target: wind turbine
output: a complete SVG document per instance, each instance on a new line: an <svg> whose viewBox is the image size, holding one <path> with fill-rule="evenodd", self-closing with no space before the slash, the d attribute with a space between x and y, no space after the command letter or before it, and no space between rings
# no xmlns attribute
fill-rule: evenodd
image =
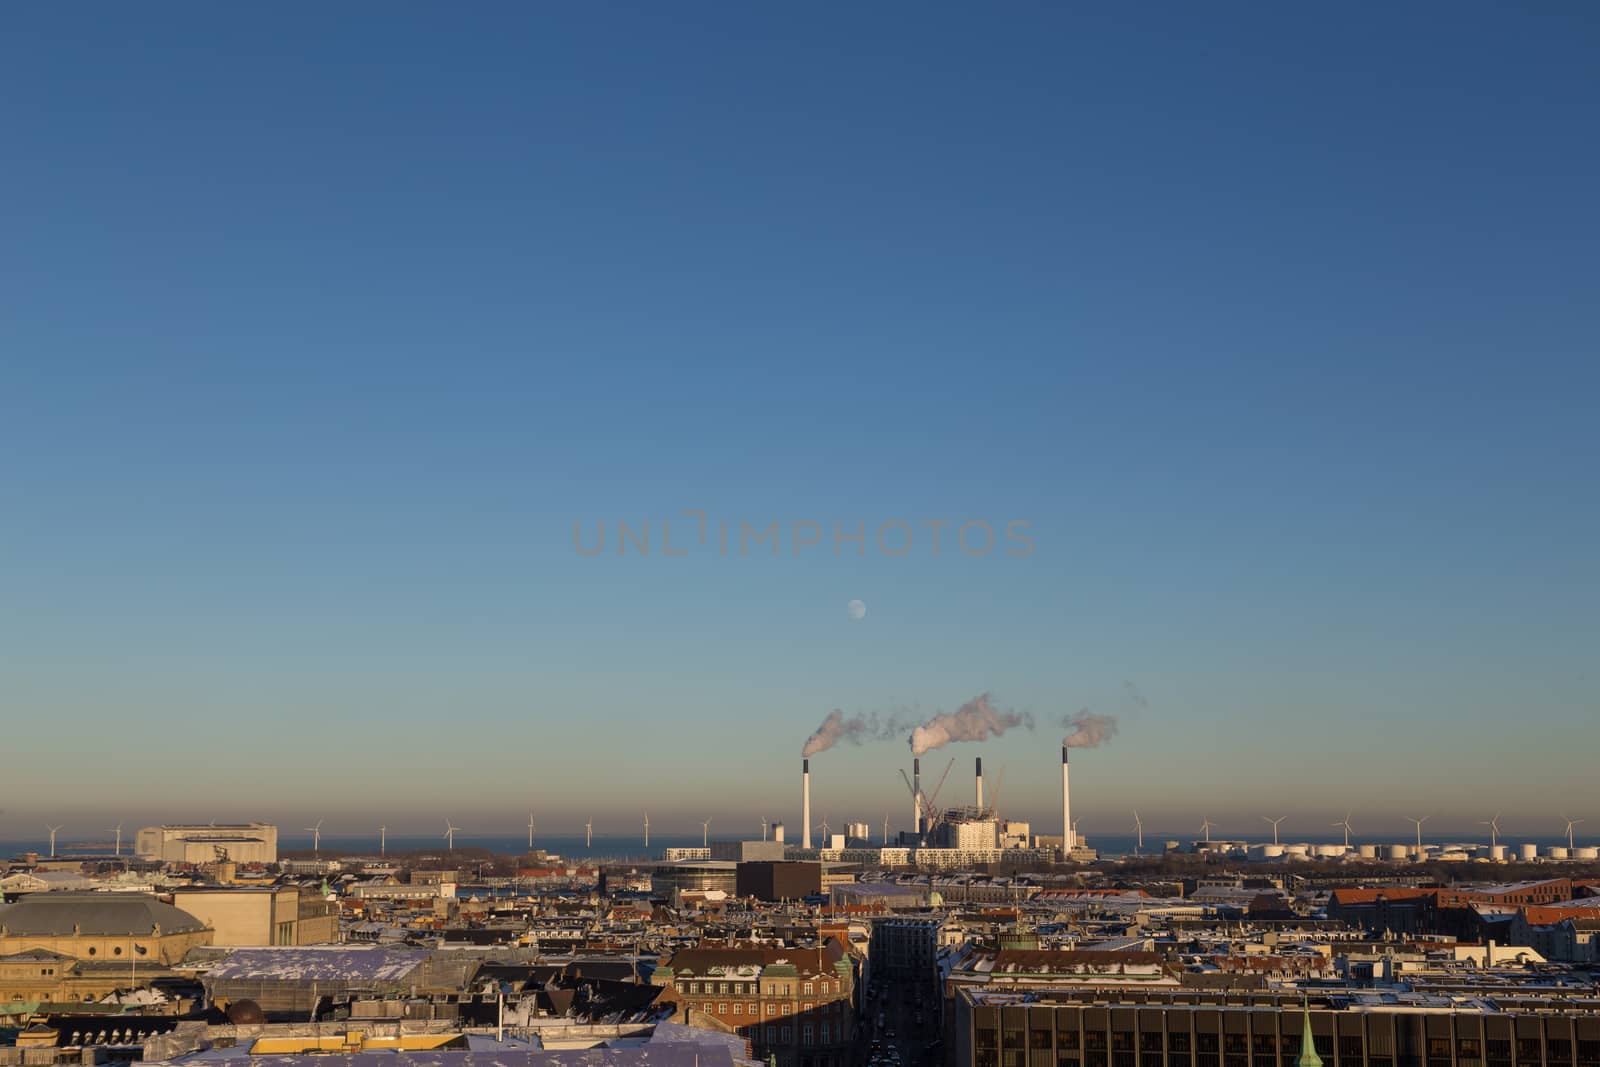
<svg viewBox="0 0 1600 1067"><path fill-rule="evenodd" d="M1498 819L1500 812L1496 812L1489 820L1480 820L1478 824L1489 826L1491 834L1491 854L1497 846L1498 832Z"/></svg>
<svg viewBox="0 0 1600 1067"><path fill-rule="evenodd" d="M820 830L824 848L830 847L829 842L831 841L830 832L827 816L824 813L821 823L815 829Z"/></svg>
<svg viewBox="0 0 1600 1067"><path fill-rule="evenodd" d="M1136 857L1142 853L1142 820L1136 808L1133 813L1134 815L1134 828L1136 832Z"/></svg>
<svg viewBox="0 0 1600 1067"><path fill-rule="evenodd" d="M586 849L592 847L592 837L593 821L591 816L585 824L586 840Z"/></svg>
<svg viewBox="0 0 1600 1067"><path fill-rule="evenodd" d="M120 846L123 824L119 823L116 827L110 829L115 835L115 843L114 848L116 856L120 857Z"/></svg>
<svg viewBox="0 0 1600 1067"><path fill-rule="evenodd" d="M1350 818L1351 812L1347 811L1346 815L1342 820L1331 825L1335 828L1342 828L1344 832L1344 846L1347 851L1350 847L1350 837L1352 830L1350 823Z"/></svg>
<svg viewBox="0 0 1600 1067"><path fill-rule="evenodd" d="M535 829L536 828L534 812L529 812L527 828L528 830L528 847L530 851L533 850Z"/></svg>
<svg viewBox="0 0 1600 1067"><path fill-rule="evenodd" d="M1416 851L1419 856L1423 853L1422 836L1421 832L1422 826L1432 815L1418 818L1412 817L1407 817L1407 821L1411 821L1415 824L1416 830Z"/></svg>
<svg viewBox="0 0 1600 1067"><path fill-rule="evenodd" d="M1279 844L1279 824L1286 819L1286 816L1272 817L1262 816L1261 818L1272 825L1273 829L1273 843L1275 847Z"/></svg>
<svg viewBox="0 0 1600 1067"><path fill-rule="evenodd" d="M320 831L324 820L319 819L313 827L302 828L307 832L312 833L314 842L313 846L314 854L320 853Z"/></svg>
<svg viewBox="0 0 1600 1067"><path fill-rule="evenodd" d="M50 848L50 855L53 859L56 855L56 847L57 833L64 827L60 826L51 826L47 824L47 828L49 832Z"/></svg>
<svg viewBox="0 0 1600 1067"><path fill-rule="evenodd" d="M889 817L887 812L884 817L883 828L883 845L887 847L889 836Z"/></svg>
<svg viewBox="0 0 1600 1067"><path fill-rule="evenodd" d="M442 836L447 840L447 851L453 852L454 833L461 832L462 828L455 827L452 821L447 816L446 821L446 831Z"/></svg>
<svg viewBox="0 0 1600 1067"><path fill-rule="evenodd" d="M703 832L703 848L709 848L709 843L708 839L709 831L709 826L713 819L708 818L702 822Z"/></svg>
<svg viewBox="0 0 1600 1067"><path fill-rule="evenodd" d="M1204 837L1204 841L1209 844L1210 842L1210 833L1213 827L1208 817L1204 816L1200 829Z"/></svg>
<svg viewBox="0 0 1600 1067"><path fill-rule="evenodd" d="M381 826L377 828L380 835L380 856L386 855L386 826Z"/></svg>
<svg viewBox="0 0 1600 1067"><path fill-rule="evenodd" d="M1569 853L1574 847L1574 838L1573 829L1575 825L1584 822L1583 818L1574 819L1564 815L1563 818L1566 824L1566 835L1568 842Z"/></svg>
<svg viewBox="0 0 1600 1067"><path fill-rule="evenodd" d="M644 847L648 850L649 842L649 823L648 814L647 811L644 815Z"/></svg>

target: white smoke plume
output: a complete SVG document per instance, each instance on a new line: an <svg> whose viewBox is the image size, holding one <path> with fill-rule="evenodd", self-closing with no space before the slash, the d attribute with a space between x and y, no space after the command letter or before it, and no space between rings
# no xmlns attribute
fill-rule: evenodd
<svg viewBox="0 0 1600 1067"><path fill-rule="evenodd" d="M1084 710L1074 715L1063 717L1062 724L1067 732L1062 744L1069 748L1090 748L1095 747L1115 736L1117 729L1117 722L1114 717L1097 714Z"/></svg>
<svg viewBox="0 0 1600 1067"><path fill-rule="evenodd" d="M991 703L989 693L982 693L953 712L938 714L912 731L909 739L913 755L918 756L954 741L981 741L993 736L998 736L1014 726L1024 725L1031 729L1034 723L1030 715L1013 711L996 709Z"/></svg>
<svg viewBox="0 0 1600 1067"><path fill-rule="evenodd" d="M857 743L868 737L876 736L877 730L872 719L859 715L846 719L840 709L834 709L803 745L802 756L808 757L827 750L842 740Z"/></svg>

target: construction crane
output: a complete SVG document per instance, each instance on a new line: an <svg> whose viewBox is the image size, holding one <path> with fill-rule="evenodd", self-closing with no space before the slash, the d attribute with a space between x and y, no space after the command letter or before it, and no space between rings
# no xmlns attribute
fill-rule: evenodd
<svg viewBox="0 0 1600 1067"><path fill-rule="evenodd" d="M933 790L927 795L924 801L924 816L926 823L930 826L936 822L940 812L934 805L955 763L954 757L952 757L945 768Z"/></svg>

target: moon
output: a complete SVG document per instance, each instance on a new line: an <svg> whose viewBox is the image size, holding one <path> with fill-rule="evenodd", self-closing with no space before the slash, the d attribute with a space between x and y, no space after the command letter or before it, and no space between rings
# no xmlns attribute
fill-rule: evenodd
<svg viewBox="0 0 1600 1067"><path fill-rule="evenodd" d="M847 605L847 612L849 617L853 620L860 620L864 618L867 613L867 607L864 601L857 599L851 599Z"/></svg>

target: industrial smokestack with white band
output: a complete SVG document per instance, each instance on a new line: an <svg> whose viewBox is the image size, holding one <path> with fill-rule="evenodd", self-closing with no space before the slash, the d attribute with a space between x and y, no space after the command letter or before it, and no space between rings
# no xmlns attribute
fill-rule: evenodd
<svg viewBox="0 0 1600 1067"><path fill-rule="evenodd" d="M976 757L976 807L981 811L984 803L983 794L983 789L984 783L981 757Z"/></svg>
<svg viewBox="0 0 1600 1067"><path fill-rule="evenodd" d="M807 849L812 848L810 814L810 792L809 759L803 759L802 812L802 848Z"/></svg>
<svg viewBox="0 0 1600 1067"><path fill-rule="evenodd" d="M1062 792L1061 796L1063 827L1063 858L1067 857L1075 846L1075 837L1071 821L1070 811L1068 746L1062 745Z"/></svg>
<svg viewBox="0 0 1600 1067"><path fill-rule="evenodd" d="M922 795L920 784L920 758L914 758L913 765L913 792L914 814L913 826L914 832L919 840L923 832Z"/></svg>

